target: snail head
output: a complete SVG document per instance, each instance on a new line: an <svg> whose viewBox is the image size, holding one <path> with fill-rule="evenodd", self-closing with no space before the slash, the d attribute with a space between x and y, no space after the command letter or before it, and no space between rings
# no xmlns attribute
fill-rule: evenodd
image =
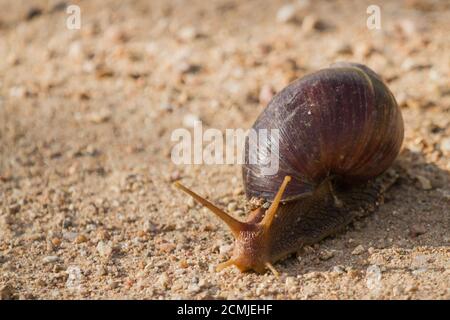
<svg viewBox="0 0 450 320"><path fill-rule="evenodd" d="M241 271L246 271L253 270L259 273L263 273L268 269L272 271L276 276L278 273L270 262L269 255L269 231L272 223L276 215L284 191L291 178L290 176L286 176L269 208L265 209L261 207L251 212L247 222L243 222L236 219L207 200L197 194L178 182L175 182L174 185L192 197L198 202L207 208L224 222L230 229L235 239L235 246L231 258L225 262L218 265L216 269L219 271L229 266L235 265Z"/></svg>

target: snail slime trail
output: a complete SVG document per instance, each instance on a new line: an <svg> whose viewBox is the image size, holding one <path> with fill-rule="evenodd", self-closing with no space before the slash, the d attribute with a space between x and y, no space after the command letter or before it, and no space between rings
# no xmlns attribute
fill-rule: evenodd
<svg viewBox="0 0 450 320"><path fill-rule="evenodd" d="M216 266L218 271L232 265L243 271L270 272L279 275L273 264L299 250L302 246L313 244L341 230L354 219L374 211L382 204L384 194L397 179L396 172L389 169L399 153L403 141L404 127L401 112L393 95L380 76L364 65L340 61L328 68L315 72L293 82L273 97L268 105L259 116L252 127L255 131L276 129L280 132L275 147L270 139L254 148L251 135L245 138L244 155L246 160L258 159L260 161L244 161L242 168L243 185L247 199L256 198L262 200L263 205L249 213L245 221L238 220L178 182L174 184L207 208L227 225L235 238L234 248L230 259ZM267 159L272 150L277 155L278 171L268 176L261 159Z"/></svg>

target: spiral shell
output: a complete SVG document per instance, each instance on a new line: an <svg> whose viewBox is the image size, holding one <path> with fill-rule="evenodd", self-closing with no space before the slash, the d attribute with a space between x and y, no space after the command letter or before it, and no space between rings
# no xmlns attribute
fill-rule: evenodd
<svg viewBox="0 0 450 320"><path fill-rule="evenodd" d="M292 181L284 193L283 200L291 200L315 189L325 178L330 177L346 184L355 184L365 182L383 173L394 161L400 150L404 134L404 128L401 112L392 93L375 72L363 65L351 63L337 63L328 68L308 75L292 83L276 95L257 119L253 126L257 133L261 129L279 129L278 148L274 148L273 140L259 141L254 148L249 148L249 144L257 142L247 137L245 145L245 163L243 167L243 180L247 196L268 199L273 199L284 177L288 175L292 177ZM275 175L268 176L264 174L263 163L250 163L249 158L260 159L266 158L269 152L275 153L278 158L279 168Z"/></svg>

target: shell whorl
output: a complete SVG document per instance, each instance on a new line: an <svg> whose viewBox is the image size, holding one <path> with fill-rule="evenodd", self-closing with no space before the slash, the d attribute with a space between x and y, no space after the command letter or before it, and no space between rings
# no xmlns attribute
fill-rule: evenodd
<svg viewBox="0 0 450 320"><path fill-rule="evenodd" d="M249 143L255 143L247 137L245 145L245 163L243 167L243 179L247 196L272 200L285 175L292 176L293 180L285 192L283 200L290 200L313 190L326 178L331 176L340 181L351 184L365 182L381 174L392 164L399 152L402 143L404 130L402 115L393 95L377 74L365 66L351 63L338 63L330 67L308 75L292 83L276 95L258 118L253 126L256 131L263 129L279 129L278 149L270 142L257 144L256 148L250 151ZM271 176L264 175L263 165L249 163L250 152L257 152L256 158L265 158L270 151L271 145L278 158L279 169L277 173Z"/></svg>

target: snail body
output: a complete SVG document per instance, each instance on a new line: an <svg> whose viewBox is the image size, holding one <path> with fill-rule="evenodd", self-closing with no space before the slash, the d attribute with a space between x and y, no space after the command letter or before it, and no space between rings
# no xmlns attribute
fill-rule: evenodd
<svg viewBox="0 0 450 320"><path fill-rule="evenodd" d="M385 173L400 152L404 131L401 113L393 95L377 74L365 66L351 63L338 63L326 69L320 70L295 81L277 94L257 119L253 127L256 131L263 129L279 129L278 153L279 169L274 175L265 175L263 163L247 161L251 158L260 160L268 154L273 143L270 139L254 148L249 147L254 142L247 136L245 146L245 163L242 170L245 192L248 198L255 197L271 203L268 209L261 207L251 212L245 223L237 220L180 184L176 185L214 212L229 226L236 239L231 259L219 265L218 270L233 264L242 271L253 270L261 273L268 269L276 273L273 263L300 249L303 245L312 244L342 229L357 216L374 210L382 201L384 191L395 181L395 176Z"/></svg>

